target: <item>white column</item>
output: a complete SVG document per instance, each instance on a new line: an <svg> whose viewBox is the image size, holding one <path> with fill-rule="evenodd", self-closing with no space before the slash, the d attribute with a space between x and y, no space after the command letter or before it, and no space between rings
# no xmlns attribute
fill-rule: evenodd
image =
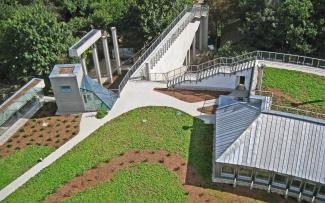
<svg viewBox="0 0 325 203"><path fill-rule="evenodd" d="M112 37L113 43L115 54L117 69L119 75L121 75L121 65L119 53L118 41L116 32L116 28L115 27L111 27Z"/></svg>
<svg viewBox="0 0 325 203"><path fill-rule="evenodd" d="M202 51L203 49L203 44L201 43L203 43L202 39L203 29L202 20L200 21L199 30L199 36L198 34L199 38L198 36L199 44L198 42L199 50Z"/></svg>
<svg viewBox="0 0 325 203"><path fill-rule="evenodd" d="M108 33L104 32L102 38L103 49L105 58L106 72L107 70L108 81L109 83L113 83L113 78L112 74L110 58L108 45L107 42L107 34Z"/></svg>
<svg viewBox="0 0 325 203"><path fill-rule="evenodd" d="M191 49L189 49L188 52L188 65L192 64L191 63Z"/></svg>
<svg viewBox="0 0 325 203"><path fill-rule="evenodd" d="M207 16L203 16L201 17L202 29L202 48L203 50L207 50L208 48L208 14Z"/></svg>
<svg viewBox="0 0 325 203"><path fill-rule="evenodd" d="M83 53L80 57L80 63L82 67L83 72L85 75L89 75L88 74L86 63L86 59Z"/></svg>
<svg viewBox="0 0 325 203"><path fill-rule="evenodd" d="M145 79L149 81L150 81L150 67L149 62L146 62L145 65Z"/></svg>
<svg viewBox="0 0 325 203"><path fill-rule="evenodd" d="M92 52L93 60L95 68L97 75L99 85L100 84L102 84L101 73L99 63L97 51L96 45L94 43L92 46Z"/></svg>
<svg viewBox="0 0 325 203"><path fill-rule="evenodd" d="M192 51L193 59L196 55L196 33L195 35L192 42Z"/></svg>

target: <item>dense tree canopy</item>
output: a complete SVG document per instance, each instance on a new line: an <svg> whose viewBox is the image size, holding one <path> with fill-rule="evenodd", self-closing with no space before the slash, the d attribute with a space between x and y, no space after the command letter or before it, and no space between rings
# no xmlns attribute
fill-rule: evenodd
<svg viewBox="0 0 325 203"><path fill-rule="evenodd" d="M45 77L50 71L52 65L65 57L69 46L73 43L74 39L68 28L64 22L58 22L56 16L48 10L41 4L32 4L28 6L18 6L13 9L9 17L2 21L1 26L2 33L0 43L1 70L12 82L18 78L26 79L33 76L38 76Z"/></svg>

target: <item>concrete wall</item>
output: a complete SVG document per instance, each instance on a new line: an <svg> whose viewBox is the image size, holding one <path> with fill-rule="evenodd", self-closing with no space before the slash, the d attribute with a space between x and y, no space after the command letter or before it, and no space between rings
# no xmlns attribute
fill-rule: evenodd
<svg viewBox="0 0 325 203"><path fill-rule="evenodd" d="M225 90L235 90L239 83L239 77L241 76L245 76L245 90L249 90L252 71L252 69L248 69L250 70L246 70L239 72L235 74L220 74L222 73L206 78L199 82L184 82L179 85L176 86L176 88L194 88L198 89Z"/></svg>
<svg viewBox="0 0 325 203"><path fill-rule="evenodd" d="M171 46L154 67L150 67L150 73L165 73L178 68L182 67L188 50L190 49L192 42L195 36L195 34L198 29L200 22L198 21L194 21L196 22L190 23L187 26Z"/></svg>
<svg viewBox="0 0 325 203"><path fill-rule="evenodd" d="M64 77L50 78L51 83L56 100L56 103L58 107L58 112L56 113L60 114L75 113L84 112L85 110L82 97L80 92L79 85L81 81L81 76L76 75L78 76L72 77ZM71 93L62 92L61 87L62 86L70 86L72 91L71 92Z"/></svg>

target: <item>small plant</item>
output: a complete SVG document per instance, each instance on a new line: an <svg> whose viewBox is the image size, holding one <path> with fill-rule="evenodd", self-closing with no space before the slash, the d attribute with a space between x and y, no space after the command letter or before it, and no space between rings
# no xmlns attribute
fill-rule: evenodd
<svg viewBox="0 0 325 203"><path fill-rule="evenodd" d="M62 124L58 123L56 125L57 127L61 125Z"/></svg>
<svg viewBox="0 0 325 203"><path fill-rule="evenodd" d="M68 122L69 121L65 119L65 120L62 121L64 124Z"/></svg>
<svg viewBox="0 0 325 203"><path fill-rule="evenodd" d="M11 148L12 146L12 144L8 144L7 147L7 148Z"/></svg>
<svg viewBox="0 0 325 203"><path fill-rule="evenodd" d="M10 139L9 138L8 142L12 142L14 140Z"/></svg>
<svg viewBox="0 0 325 203"><path fill-rule="evenodd" d="M68 124L67 126L66 124L66 128L70 128L72 126Z"/></svg>
<svg viewBox="0 0 325 203"><path fill-rule="evenodd" d="M68 133L71 131L67 129L65 132Z"/></svg>
<svg viewBox="0 0 325 203"><path fill-rule="evenodd" d="M12 137L14 138L18 138L19 136L19 134L16 134Z"/></svg>
<svg viewBox="0 0 325 203"><path fill-rule="evenodd" d="M49 138L45 141L53 141L51 140L53 139Z"/></svg>
<svg viewBox="0 0 325 203"><path fill-rule="evenodd" d="M172 155L169 153L168 152L166 156L169 157Z"/></svg>
<svg viewBox="0 0 325 203"><path fill-rule="evenodd" d="M148 162L148 159L144 159L143 162L144 163Z"/></svg>
<svg viewBox="0 0 325 203"><path fill-rule="evenodd" d="M20 140L17 140L16 143L19 144L20 142Z"/></svg>
<svg viewBox="0 0 325 203"><path fill-rule="evenodd" d="M204 194L205 193L199 193L199 197L202 197Z"/></svg>
<svg viewBox="0 0 325 203"><path fill-rule="evenodd" d="M20 150L20 147L16 147L15 150Z"/></svg>
<svg viewBox="0 0 325 203"><path fill-rule="evenodd" d="M59 135L58 133L55 137L57 138L61 136Z"/></svg>
<svg viewBox="0 0 325 203"><path fill-rule="evenodd" d="M129 163L134 163L134 160L130 160Z"/></svg>
<svg viewBox="0 0 325 203"><path fill-rule="evenodd" d="M79 127L76 125L73 127L76 129Z"/></svg>
<svg viewBox="0 0 325 203"><path fill-rule="evenodd" d="M139 154L140 152L141 151L137 150L136 149L135 154Z"/></svg>
<svg viewBox="0 0 325 203"><path fill-rule="evenodd" d="M20 132L25 132L25 130L21 128L19 131Z"/></svg>
<svg viewBox="0 0 325 203"><path fill-rule="evenodd" d="M97 110L96 114L96 118L99 119L101 119L105 117L108 113L107 111L103 109L98 109L100 110Z"/></svg>
<svg viewBox="0 0 325 203"><path fill-rule="evenodd" d="M55 143L59 143L60 142L59 138L58 141L57 139Z"/></svg>
<svg viewBox="0 0 325 203"><path fill-rule="evenodd" d="M47 120L51 120L51 117L48 117Z"/></svg>
<svg viewBox="0 0 325 203"><path fill-rule="evenodd" d="M35 141L32 137L30 140L31 142Z"/></svg>
<svg viewBox="0 0 325 203"><path fill-rule="evenodd" d="M118 165L123 166L125 164L122 162Z"/></svg>
<svg viewBox="0 0 325 203"><path fill-rule="evenodd" d="M164 159L160 159L159 162L160 163L164 163Z"/></svg>
<svg viewBox="0 0 325 203"><path fill-rule="evenodd" d="M51 124L48 124L47 127L50 128L52 127Z"/></svg>
<svg viewBox="0 0 325 203"><path fill-rule="evenodd" d="M25 144L28 145L28 146L32 144L29 142Z"/></svg>
<svg viewBox="0 0 325 203"><path fill-rule="evenodd" d="M181 167L178 167L174 168L174 171L178 171L180 168Z"/></svg>
<svg viewBox="0 0 325 203"><path fill-rule="evenodd" d="M125 154L123 152L119 154L119 156L123 156Z"/></svg>
<svg viewBox="0 0 325 203"><path fill-rule="evenodd" d="M97 168L97 165L95 165L90 168L95 169Z"/></svg>
<svg viewBox="0 0 325 203"><path fill-rule="evenodd" d="M29 137L25 134L21 137L25 138Z"/></svg>
<svg viewBox="0 0 325 203"><path fill-rule="evenodd" d="M35 133L38 131L35 129L33 129L32 132Z"/></svg>
<svg viewBox="0 0 325 203"><path fill-rule="evenodd" d="M40 131L43 131L44 129L45 128L40 128Z"/></svg>
<svg viewBox="0 0 325 203"><path fill-rule="evenodd" d="M35 117L33 120L32 118L32 122L36 122L36 121Z"/></svg>
<svg viewBox="0 0 325 203"><path fill-rule="evenodd" d="M34 129L35 127L35 125L33 125L32 124L31 129Z"/></svg>
<svg viewBox="0 0 325 203"><path fill-rule="evenodd" d="M40 134L39 137L42 138L43 136L43 134Z"/></svg>

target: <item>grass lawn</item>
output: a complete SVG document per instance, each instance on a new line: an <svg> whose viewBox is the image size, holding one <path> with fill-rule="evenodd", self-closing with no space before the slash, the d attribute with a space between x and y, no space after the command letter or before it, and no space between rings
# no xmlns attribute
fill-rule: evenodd
<svg viewBox="0 0 325 203"><path fill-rule="evenodd" d="M37 162L41 157L43 158L55 150L51 147L39 146L30 146L23 149L15 151L8 156L6 157L0 158L0 189L4 188L4 187L23 173L37 163Z"/></svg>
<svg viewBox="0 0 325 203"><path fill-rule="evenodd" d="M65 201L71 203L76 202L93 202L95 199L97 203L106 202L128 202L132 203L155 202L185 202L187 197L176 175L160 164L146 164L142 163L119 171L111 181L99 185L94 188L86 190Z"/></svg>
<svg viewBox="0 0 325 203"><path fill-rule="evenodd" d="M203 122L177 110L165 107L147 107L137 109L129 112L109 122L97 130L90 136L54 163L45 169L7 198L4 202L39 202L43 200L57 188L77 175L79 175L101 162L109 160L118 155L131 149L162 149L180 155L190 163L205 178L209 180L211 176L211 168L213 133L213 126L204 124Z"/></svg>
<svg viewBox="0 0 325 203"><path fill-rule="evenodd" d="M277 105L290 106L307 110L315 111L316 112L325 113L325 103L324 99L325 95L325 77L320 76L312 74L289 70L280 69L274 68L265 68L262 86L263 90L273 91L274 95L273 103Z"/></svg>

